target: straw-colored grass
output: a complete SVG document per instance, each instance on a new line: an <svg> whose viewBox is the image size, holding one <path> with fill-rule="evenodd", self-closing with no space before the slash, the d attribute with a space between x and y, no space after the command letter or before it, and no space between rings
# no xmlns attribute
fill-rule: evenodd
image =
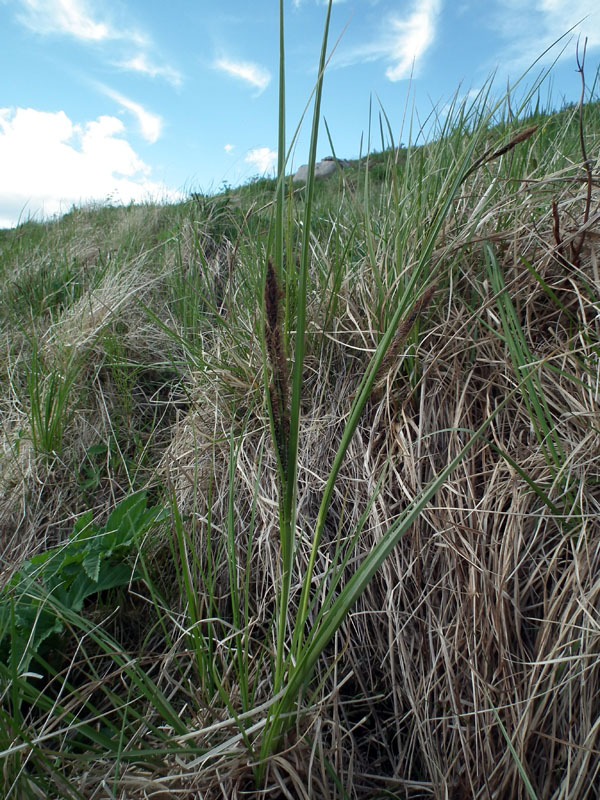
<svg viewBox="0 0 600 800"><path fill-rule="evenodd" d="M0 668L0 782L6 798L362 798L536 798L574 800L597 796L600 783L600 270L598 190L600 135L595 97L581 108L532 113L525 102L516 121L500 106L491 125L484 95L472 106L456 104L429 145L381 153L349 168L331 184L316 187L308 212L302 192L287 192L277 234L270 227L274 209L257 182L234 197L196 198L177 206L91 209L1 233L0 530L1 584L20 597L9 579L31 555L65 544L76 519L90 508L100 524L123 498L142 487L172 520L147 533L130 555L138 570L128 589L100 594L77 614L46 597L68 632L25 676L11 657ZM65 387L64 407L48 432L35 408L50 392L56 409L56 382ZM298 363L297 309L305 316L305 350ZM581 112L589 172L584 167L579 130ZM13 621L2 615L0 633L6 638ZM307 286L300 307L296 278Z"/></svg>

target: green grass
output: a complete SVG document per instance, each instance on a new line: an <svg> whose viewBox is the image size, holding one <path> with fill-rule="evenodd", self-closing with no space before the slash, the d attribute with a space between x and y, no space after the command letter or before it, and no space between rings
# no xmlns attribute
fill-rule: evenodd
<svg viewBox="0 0 600 800"><path fill-rule="evenodd" d="M499 98L490 83L468 102L457 96L430 117L436 134L425 143L419 121L407 117L398 147L385 109L372 110L363 154L331 179L297 188L286 175L296 132L285 131L284 18L281 10L278 176L177 204L75 209L57 221L22 225L0 234L0 434L1 633L6 652L0 670L0 779L6 798L248 796L348 798L445 796L586 797L600 770L597 600L600 494L598 221L590 225L576 263L569 263L569 241L592 216L580 140L581 118L588 158L596 165L600 144L598 98L590 92L582 109L543 107L539 82ZM127 527L126 546L108 547L120 513L141 498L161 517ZM329 8L313 99L309 164L316 159ZM72 585L84 592L70 603Z"/></svg>

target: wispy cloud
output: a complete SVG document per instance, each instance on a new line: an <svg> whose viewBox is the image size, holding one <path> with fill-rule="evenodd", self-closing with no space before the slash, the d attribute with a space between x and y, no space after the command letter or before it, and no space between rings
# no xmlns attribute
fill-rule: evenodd
<svg viewBox="0 0 600 800"><path fill-rule="evenodd" d="M365 43L338 53L334 58L333 65L341 67L366 61L382 61L387 62L385 73L389 80L395 82L410 77L411 73L416 72L426 53L435 41L443 0L413 0L412 8L405 14L394 12L383 17L380 34Z"/></svg>
<svg viewBox="0 0 600 800"><path fill-rule="evenodd" d="M305 3L305 0L293 0L293 5L298 8ZM313 0L318 5L325 6L328 4L328 0ZM333 0L333 4L343 3L347 0Z"/></svg>
<svg viewBox="0 0 600 800"><path fill-rule="evenodd" d="M506 42L502 60L504 66L514 69L523 69L529 66L554 42L564 35L579 22L572 34L587 37L589 50L600 47L600 6L597 0L504 0L493 15L491 21L492 28L499 32ZM547 56L548 61L559 54L553 49ZM573 49L569 48L565 53L566 57L573 58Z"/></svg>
<svg viewBox="0 0 600 800"><path fill-rule="evenodd" d="M259 94L269 85L271 78L269 71L265 68L253 62L241 62L235 61L225 58L218 58L213 65L215 68L244 81L257 89Z"/></svg>
<svg viewBox="0 0 600 800"><path fill-rule="evenodd" d="M103 44L105 54L109 47L113 51L109 59L111 63L122 69L133 71L151 78L161 78L176 87L180 86L183 80L181 73L170 65L157 63L156 58L157 49L150 36L139 30L125 24L109 21L106 15L106 7L111 8L110 4L100 5L97 0L18 0L21 10L16 14L19 21L32 31L40 35L61 35L70 36L85 44ZM115 45L117 50L121 50L121 57L114 55ZM132 51L137 51L137 55L131 55ZM123 51L128 54L122 58Z"/></svg>
<svg viewBox="0 0 600 800"><path fill-rule="evenodd" d="M131 113L137 118L138 123L142 136L150 143L157 141L161 134L163 122L160 116L148 111L140 104L124 96L118 92L102 84L97 84L101 91Z"/></svg>
<svg viewBox="0 0 600 800"><path fill-rule="evenodd" d="M225 152L229 154L230 153L235 149L235 145L227 143L227 144L224 145L224 148Z"/></svg>
<svg viewBox="0 0 600 800"><path fill-rule="evenodd" d="M245 157L245 162L253 165L261 172L265 172L273 168L277 159L277 153L267 147L261 147L250 150Z"/></svg>
<svg viewBox="0 0 600 800"><path fill-rule="evenodd" d="M0 161L3 165L3 188L0 200L0 226L10 226L17 223L24 210L26 216L39 214L50 215L65 211L73 205L91 201L105 201L108 197L117 202L142 201L152 199L180 199L180 193L150 179L151 168L138 156L124 136L124 124L116 117L102 116L82 124L75 123L62 111L51 113L30 108L0 109Z"/></svg>
<svg viewBox="0 0 600 800"><path fill-rule="evenodd" d="M393 63L386 70L386 76L392 81L398 81L409 77L413 69L433 42L435 38L437 18L441 8L441 0L423 0L417 2L409 16L405 18L395 15L390 19L390 32L385 43L386 55Z"/></svg>
<svg viewBox="0 0 600 800"><path fill-rule="evenodd" d="M111 39L120 39L125 38L142 42L143 37L131 31L120 31L113 27L106 21L99 18L86 0L21 0L21 10L18 14L19 20L32 31L41 34L62 34L72 36L82 41L95 42Z"/></svg>
<svg viewBox="0 0 600 800"><path fill-rule="evenodd" d="M182 82L182 76L177 70L167 65L159 66L151 62L145 53L141 53L136 56L127 60L117 63L121 68L138 72L152 78L163 78L174 86L180 86Z"/></svg>

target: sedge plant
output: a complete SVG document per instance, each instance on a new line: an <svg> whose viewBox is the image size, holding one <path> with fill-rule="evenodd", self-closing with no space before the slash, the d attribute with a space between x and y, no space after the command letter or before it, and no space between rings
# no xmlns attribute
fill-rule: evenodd
<svg viewBox="0 0 600 800"><path fill-rule="evenodd" d="M285 135L284 69L280 67L279 166L275 215L274 266L269 258L264 268L264 343L266 382L270 424L279 473L279 527L281 567L276 610L276 650L272 693L281 698L271 706L262 734L256 777L261 784L269 756L280 746L283 734L302 716L304 701L316 663L387 556L425 508L507 400L499 405L478 431L474 431L464 447L419 496L415 498L356 569L351 579L337 592L358 533L349 536L347 548L331 566L324 603L319 607L316 598L323 587L314 588L315 564L339 472L367 403L378 396L384 387L387 373L401 356L401 346L418 316L423 312L435 293L435 275L431 265L434 248L458 191L468 176L483 164L504 154L534 133L534 127L517 135L499 150L485 150L482 157L476 158L485 122L476 129L455 165L441 177L442 184L429 214L430 221L422 241L418 258L399 291L385 293L389 307L384 317L388 322L355 394L325 486L312 538L309 561L302 577L298 607L290 624L289 616L291 585L297 551L297 489L301 404L303 398L305 345L307 336L307 301L310 279L312 205L315 191L315 169L321 103L332 4L330 0L326 14L314 100L298 272L280 269L286 239L284 206L285 160L281 157ZM284 60L283 23L280 28L280 59ZM371 235L371 261L376 262L374 239ZM381 303L384 296L383 284L379 280ZM522 381L531 381L530 370ZM293 349L291 369L288 353ZM279 14L283 20L283 3Z"/></svg>
<svg viewBox="0 0 600 800"><path fill-rule="evenodd" d="M565 543L564 527L553 545L542 526L570 509L565 474L573 458L546 374L559 368L534 352L501 250L477 249L470 239L509 226L512 211L501 178L521 174L518 159L553 151L544 129L522 150L509 122L498 138L494 112L456 103L439 127L440 142L400 148L344 170L337 185L317 186L313 181L331 6L327 12L315 97L307 186L288 194L285 173L292 145L286 149L283 2L280 14L279 167L273 199L228 218L226 197L217 227L200 199L166 215L151 251L168 301L152 298L155 328L165 334L186 397L173 426L163 425L155 454L162 483L147 488L170 506L170 551L151 530L142 543L132 529L94 527L85 511L70 541L27 563L7 587L0 622L5 659L0 659L0 752L6 796L174 796L184 790L228 797L249 790L246 771L253 769L258 795L273 785L297 725L295 754L308 765L307 796L322 796L310 783L319 769L337 797L369 792L351 782L318 730L330 707L323 688L332 683L338 709L373 701L348 689L355 643L341 636L363 622L352 615L365 593L379 600L378 580L395 580L393 612L371 604L373 625L385 628L423 613L435 662L429 672L425 653L414 670L388 646L399 679L383 686L395 705L380 730L413 737L415 751L397 767L409 781L422 767L433 793L459 794L451 781L459 771L480 788L490 762L500 773L513 758L523 790L541 787L528 755L537 732L574 736L573 758L588 757L594 719L577 739L568 713L554 731L546 723L568 692L577 706L578 664L594 664L595 638L581 657L577 642L588 634L576 619L520 603L518 571L526 572L527 599L538 595L536 569L549 592L569 590L553 565L570 570L570 561L551 554ZM457 328L439 322L423 336L422 316L457 304L450 285L463 279L461 301L474 331L454 376L466 385L454 413L424 420L414 449L449 440L454 446L401 495L391 483L400 470L388 440L368 463L371 473L350 470L364 483L354 497L345 471L374 419L372 445L407 432L387 411L404 410L454 346ZM475 529L469 558L443 561L454 549L443 540L456 518L476 527L478 510L494 518L494 486L485 485L482 497L465 493L462 518L447 503L436 524L436 510L458 485L445 486L482 453L494 450L494 476L538 508L532 515L540 532L506 536L504 576L490 556L503 524L485 538ZM510 660L524 683L541 676L530 692L500 694L487 659L489 638L466 659L463 639L447 642L457 600L456 626L468 630L471 605L498 611L509 597L509 581L514 581L515 618L530 650L516 649ZM432 527L431 543L411 549L415 562L436 547L442 571L455 562L472 570L473 597L438 570L439 593L403 595L400 537ZM114 459L127 445L111 405L109 445L88 424L80 482L86 507L102 508L101 461ZM505 350L508 379L500 396L473 397L464 363L489 364L477 349L489 329L498 354ZM314 399L317 358L323 394L342 385L332 407L331 435L316 469L303 447L321 420L302 419ZM523 410L541 461L535 470L501 434L508 406ZM137 401L115 367L141 358L109 347L104 336L105 363L120 407L136 411ZM482 684L477 714L447 713L446 700L458 680ZM530 273L575 326L576 310L533 260ZM126 617L114 606L131 601L146 625L132 644L117 634ZM506 161L480 197L478 184L463 193L464 182L494 158ZM227 221L228 274L220 273L211 245L221 241ZM347 333L361 355L340 363L350 350L329 345ZM33 393L43 403L49 380L41 363ZM464 672L436 660L441 639ZM150 513L140 497L127 501L134 519ZM533 649L533 615L544 618L539 649ZM347 298L358 311L355 328L344 327ZM392 128L383 111L379 121L382 149ZM490 468L473 463L469 475L490 481ZM571 536L565 546L586 548L586 536ZM311 471L317 474L306 506L305 481ZM592 334L581 325L583 361ZM568 363L554 374L575 384ZM489 752L477 745L494 725ZM451 602L440 612L434 602L444 591ZM69 425L72 391L65 394L65 425ZM55 660L56 639L72 656ZM474 647L491 631L475 628ZM445 743L464 736L463 752ZM475 256L458 266L467 244ZM44 447L51 454L61 446L57 438ZM412 458L410 441L397 460ZM362 746L351 730L344 743ZM489 109L487 87L478 100ZM575 565L585 572L587 553ZM223 295L214 277L226 279ZM594 379L591 343L588 368ZM114 557L128 555L119 569Z"/></svg>

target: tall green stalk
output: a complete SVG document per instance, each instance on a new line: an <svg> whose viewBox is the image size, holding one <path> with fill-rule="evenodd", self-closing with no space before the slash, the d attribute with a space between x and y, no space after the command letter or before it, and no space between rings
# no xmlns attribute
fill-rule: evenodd
<svg viewBox="0 0 600 800"><path fill-rule="evenodd" d="M298 450L306 328L306 312L310 255L310 232L314 186L314 179L323 79L332 2L328 1L315 95L308 163L303 231L297 288L292 293L296 312L294 358L291 379L291 393L288 412L287 405L287 377L285 363L285 347L280 330L279 307L280 291L271 273L267 270L265 295L266 345L273 373L270 408L271 426L279 459L281 483L279 505L279 518L281 557L281 584L277 600L277 632L273 691L276 695L283 686L288 666L288 644L287 629L291 579L295 552L295 515ZM285 103L283 2L280 0L280 63L278 180L276 198L276 228L275 259L283 261L284 235ZM270 715L261 746L261 754L263 758L271 751L281 732L282 724L276 705L274 714ZM288 284L292 278L291 267L286 271ZM258 781L262 778L262 767L258 768ZM290 308L286 306L286 321L288 321ZM283 270L278 269L278 278L281 279Z"/></svg>
<svg viewBox="0 0 600 800"><path fill-rule="evenodd" d="M274 694L284 691L283 698L272 707L263 735L260 752L262 762L257 769L258 782L263 779L266 757L276 748L282 733L299 712L294 706L321 652L342 623L349 610L405 530L416 518L459 461L454 461L422 495L417 497L400 521L391 527L381 543L365 561L340 595L332 601L329 614L307 636L306 631L315 563L339 471L366 404L371 394L382 363L415 296L430 281L430 260L441 230L459 189L473 164L473 154L479 142L477 134L472 137L455 168L449 170L440 194L441 200L433 211L418 260L395 301L397 306L389 318L389 323L361 381L327 480L314 532L308 566L303 577L299 607L292 625L292 639L288 640L287 633L291 578L294 565L299 432L304 365L311 225L316 157L323 80L332 1L328 2L315 94L306 186L301 255L295 300L296 311L294 361L292 371L289 416L285 425L286 442L282 441L283 425L274 418L282 412L283 404L274 402L271 388L271 425L279 458L281 485L279 520L281 551L281 582L277 605L277 636L274 681ZM265 336L276 383L279 357L272 341L274 328L278 326L276 310L269 311L277 302L278 288L273 286L269 295L269 279L267 272ZM279 172L276 219L281 219L283 175ZM283 128L283 109L280 104L279 130L281 144ZM283 249L283 226L277 228ZM279 158L279 170L285 166ZM279 53L285 52L281 41ZM280 102L285 93L280 88Z"/></svg>
<svg viewBox="0 0 600 800"><path fill-rule="evenodd" d="M284 647L287 603L289 595L293 554L293 535L290 515L284 501L287 476L283 464L282 451L287 444L280 439L283 429L282 420L287 414L287 393L284 376L280 374L279 387L284 392L279 394L279 432L277 429L276 412L271 403L270 409L271 425L276 447L280 455L280 474L281 488L279 502L281 557L282 563L281 590L277 599L277 638L274 683L274 691L277 692L281 686L284 670ZM275 336L281 324L279 310L279 290L283 276L284 231L283 227L285 194L285 78L284 61L285 57L283 0L280 0L280 30L279 118L278 141L278 178L275 209L275 251L276 269L274 278L267 273L265 278L266 292L268 291L270 278L272 283L271 324L271 335ZM279 349L283 351L278 355L271 351L271 359L275 384L277 368L276 360L286 360L287 350L285 338L287 331L287 325L284 334L280 334ZM269 311L267 298L265 304L265 315L268 325Z"/></svg>

